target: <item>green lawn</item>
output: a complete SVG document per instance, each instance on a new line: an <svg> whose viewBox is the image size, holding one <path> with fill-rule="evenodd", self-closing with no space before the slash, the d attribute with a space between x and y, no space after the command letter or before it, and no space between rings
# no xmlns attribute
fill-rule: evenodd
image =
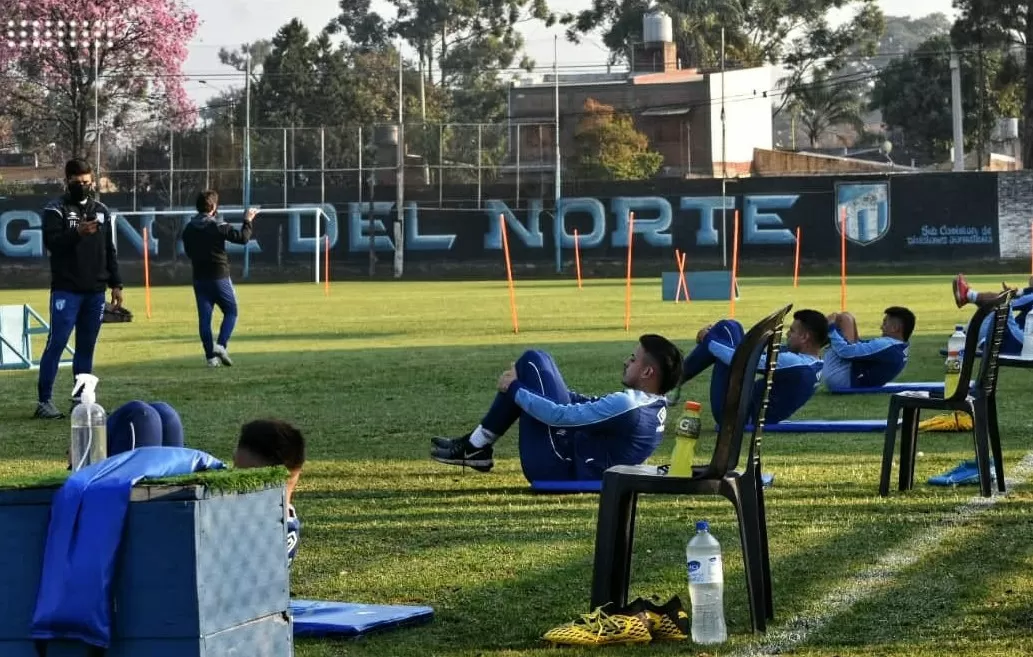
<svg viewBox="0 0 1033 657"><path fill-rule="evenodd" d="M99 400L109 411L132 399L168 401L182 413L189 445L229 459L240 423L258 416L280 416L301 425L309 441L310 459L295 501L305 526L291 582L294 596L364 602L430 604L437 612L433 623L352 642L299 641L300 657L383 655L502 656L556 654L539 639L544 631L587 610L594 544L596 496L530 496L516 457L515 436L505 436L496 448L497 468L487 475L436 464L427 458L431 434L457 435L474 427L491 399L497 374L529 346L552 351L570 385L586 393L606 393L620 385L621 361L642 332L661 332L688 349L699 326L728 314L727 302L661 303L659 280L636 280L631 332L623 331L624 281L589 281L581 292L573 282L519 283L520 334L512 334L505 283L336 283L328 300L316 284L238 285L242 314L231 348L236 367L207 370L198 344L192 294L185 286L153 290L153 319L145 318L142 290L126 291L134 323L104 325L98 349ZM777 477L767 497L777 620L766 638L750 634L738 538L731 506L713 499L650 497L640 504L632 595L678 595L689 605L683 551L695 520L706 518L725 549L726 610L731 640L718 648L681 644L606 648L607 654L734 654L804 627L806 639L785 653L814 656L1011 655L1033 652L1033 496L1027 486L1016 486L996 504L960 522L943 522L978 493L975 487L949 489L927 486L923 481L971 456L971 438L964 434L922 434L916 490L882 499L877 494L882 435L769 435L764 442L765 469ZM867 334L876 331L884 306L906 304L920 319L905 380L933 380L942 377L941 349L955 323L966 323L972 311L953 307L948 277L853 278L847 302ZM68 421L34 422L35 372L0 372L0 478L47 472L63 465L68 437ZM839 310L839 279L806 279L796 290L784 279L744 279L736 317L748 324L787 302L828 312ZM1030 448L1030 372L1005 369L1001 382L1001 426L1010 474ZM886 397L832 397L822 391L797 417L885 418ZM26 302L46 313L47 292L0 290L0 303ZM939 532L913 559L890 559L889 571L877 564L888 554L899 553L932 532ZM55 398L64 409L72 381L70 369L61 369ZM682 396L706 401L708 381L689 384ZM978 288L999 289L1000 277L976 278ZM700 453L712 446L712 423L707 421ZM674 441L666 441L653 461L664 462Z"/></svg>

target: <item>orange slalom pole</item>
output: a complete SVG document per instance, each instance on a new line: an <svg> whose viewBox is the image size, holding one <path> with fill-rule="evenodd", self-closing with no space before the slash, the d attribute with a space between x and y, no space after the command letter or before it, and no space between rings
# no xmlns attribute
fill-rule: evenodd
<svg viewBox="0 0 1033 657"><path fill-rule="evenodd" d="M628 235L627 265L626 278L625 311L625 330L630 331L631 309L632 262L632 258L634 229L634 212L629 212Z"/></svg>
<svg viewBox="0 0 1033 657"><path fill-rule="evenodd" d="M730 295L730 318L735 319L736 296L738 264L739 246L739 213L737 209L734 213L733 244L733 256Z"/></svg>
<svg viewBox="0 0 1033 657"><path fill-rule="evenodd" d="M152 318L150 284L149 281L149 231L145 226L142 231L142 237L144 248L143 254L144 264L145 301L145 305L146 315L148 319Z"/></svg>
<svg viewBox="0 0 1033 657"><path fill-rule="evenodd" d="M581 264L579 250L579 233L576 228L574 231L574 241L575 259L578 290L582 289L582 281Z"/></svg>
<svg viewBox="0 0 1033 657"><path fill-rule="evenodd" d="M794 289L798 287L799 274L801 241L801 230L799 225L796 230L796 240L794 264L794 276L793 283Z"/></svg>
<svg viewBox="0 0 1033 657"><path fill-rule="evenodd" d="M517 309L515 298L515 293L508 242L507 232L504 215L500 213L499 217L503 244L508 283L511 317L514 333L519 333Z"/></svg>
<svg viewBox="0 0 1033 657"><path fill-rule="evenodd" d="M688 289L684 271L687 260L687 252L681 252L678 265L679 267L679 276L680 280L679 282L685 293L685 300L687 303L691 301L690 294Z"/></svg>
<svg viewBox="0 0 1033 657"><path fill-rule="evenodd" d="M330 293L330 244L328 236L325 237L324 262L324 291L326 296L329 297Z"/></svg>
<svg viewBox="0 0 1033 657"><path fill-rule="evenodd" d="M847 298L847 249L846 226L847 213L845 207L841 213L841 312L846 312Z"/></svg>

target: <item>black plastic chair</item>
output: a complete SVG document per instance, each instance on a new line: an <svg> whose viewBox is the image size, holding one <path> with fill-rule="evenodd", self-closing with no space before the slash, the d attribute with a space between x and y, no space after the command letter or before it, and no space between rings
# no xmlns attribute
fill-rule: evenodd
<svg viewBox="0 0 1033 657"><path fill-rule="evenodd" d="M969 381L978 357L980 361L979 374L969 389L959 384L950 397L934 396L926 392L903 392L894 394L890 399L880 481L880 496L888 496L898 424L901 432L899 490L904 491L913 489L919 430L919 414L922 409L970 413L973 419L973 435L981 495L991 497L990 452L992 448L998 491L1005 492L1005 486L1001 443L998 425L996 397L1001 346L1014 290L1008 290L999 295L993 302L979 305L969 323L960 372L959 381ZM981 354L977 350L982 322L991 315L990 329Z"/></svg>
<svg viewBox="0 0 1033 657"><path fill-rule="evenodd" d="M726 497L734 505L738 518L753 630L763 633L773 613L770 567L760 459L761 434L785 319L793 306L789 305L763 319L747 332L732 358L720 425L713 454L708 465L694 467L692 477L667 476L655 466L615 466L605 471L599 505L591 602L591 608L612 604L620 607L627 604L638 494L715 495ZM743 446L745 427L752 422L754 426L744 470L737 470ZM758 381L757 372L762 355L768 356L763 378ZM760 403L755 402L755 388L759 383L762 389Z"/></svg>

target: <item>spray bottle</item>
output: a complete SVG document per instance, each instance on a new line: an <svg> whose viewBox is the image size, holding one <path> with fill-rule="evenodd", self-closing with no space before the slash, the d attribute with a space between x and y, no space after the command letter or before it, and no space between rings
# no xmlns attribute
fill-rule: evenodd
<svg viewBox="0 0 1033 657"><path fill-rule="evenodd" d="M105 459L107 455L106 412L96 401L96 387L99 381L97 377L90 374L78 374L72 396L79 394L81 401L72 411L71 420L70 466L73 472Z"/></svg>

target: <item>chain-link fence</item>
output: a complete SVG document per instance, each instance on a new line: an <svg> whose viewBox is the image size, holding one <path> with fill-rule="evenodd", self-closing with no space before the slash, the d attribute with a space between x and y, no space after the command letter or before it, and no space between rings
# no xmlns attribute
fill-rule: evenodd
<svg viewBox="0 0 1033 657"><path fill-rule="evenodd" d="M436 198L443 207L450 201L449 189L463 188L463 202L481 201L483 190L503 186L552 185L555 177L554 124L405 124L401 129L395 124L315 128L301 127L253 128L249 131L233 126L211 126L186 132L153 133L141 138L112 140L103 146L100 170L111 190L162 198L172 205L189 203L199 189L243 189L249 167L251 190L282 190L283 204L292 203L292 190L320 188L323 201L335 201L375 194L377 185L395 186L401 176L406 191L419 189L422 199Z"/></svg>

